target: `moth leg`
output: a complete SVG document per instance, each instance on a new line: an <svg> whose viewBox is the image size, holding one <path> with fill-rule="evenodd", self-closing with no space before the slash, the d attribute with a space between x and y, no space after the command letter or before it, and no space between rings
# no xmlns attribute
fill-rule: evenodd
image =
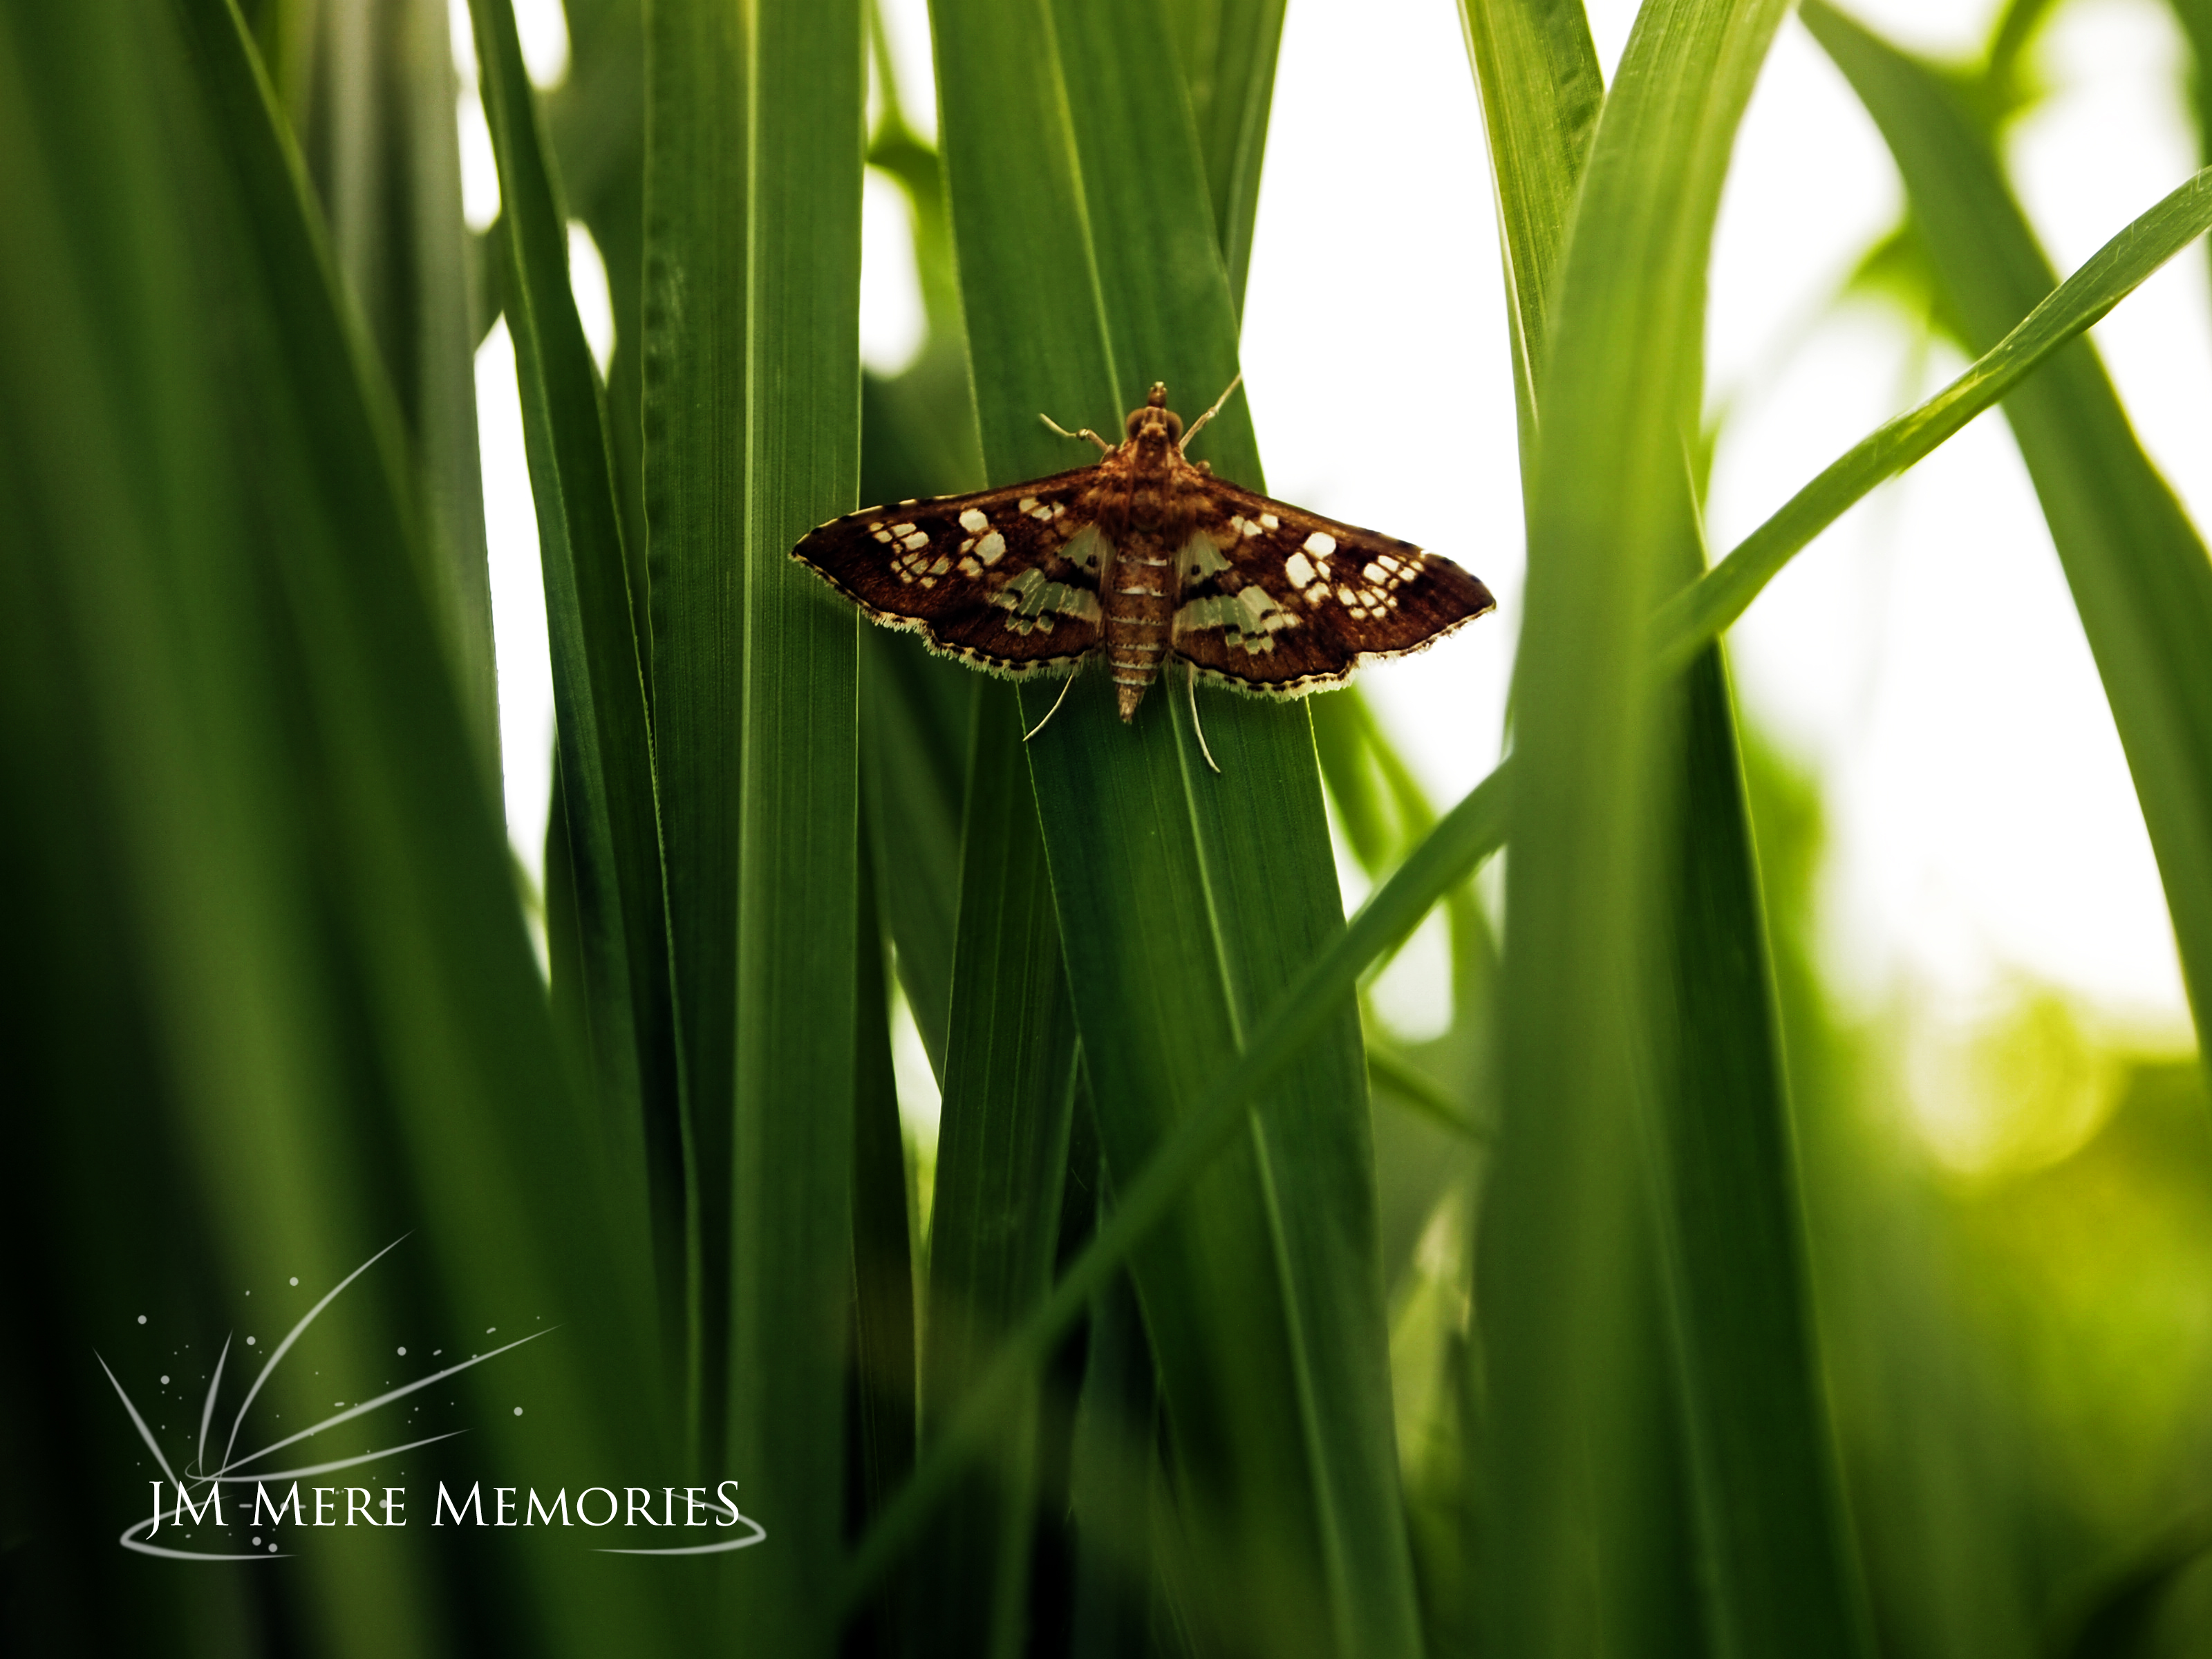
<svg viewBox="0 0 2212 1659"><path fill-rule="evenodd" d="M1186 451L1190 442L1197 434L1222 409L1242 381L1241 369L1237 376L1212 405L1203 413L1185 432L1178 446L1178 454Z"/></svg>
<svg viewBox="0 0 2212 1659"><path fill-rule="evenodd" d="M1040 413L1040 420L1052 431L1063 438L1085 440L1096 445L1103 455L1113 453L1114 447L1087 428L1072 432L1061 427L1048 416Z"/></svg>
<svg viewBox="0 0 2212 1659"><path fill-rule="evenodd" d="M1221 775L1221 769L1212 756L1203 732L1195 697L1197 668L1195 663L1188 663L1187 667L1187 689L1193 726L1203 755L1208 765L1218 775Z"/></svg>
<svg viewBox="0 0 2212 1659"><path fill-rule="evenodd" d="M1050 720L1057 713L1069 694L1079 670L1079 664L1078 669L1070 672L1061 692L1044 718L1040 720L1036 726L1024 732L1024 743L1034 738Z"/></svg>

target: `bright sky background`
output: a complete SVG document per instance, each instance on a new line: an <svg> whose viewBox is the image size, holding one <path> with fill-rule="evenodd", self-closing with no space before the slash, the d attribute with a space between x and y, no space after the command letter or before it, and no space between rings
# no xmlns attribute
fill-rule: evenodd
<svg viewBox="0 0 2212 1659"><path fill-rule="evenodd" d="M2178 966L2155 870L2109 714L2025 474L2002 422L1986 416L1900 483L1876 494L1793 563L1730 636L1747 714L1822 779L1833 834L1826 915L1837 988L1865 1005L1899 993L1970 1006L2021 974L2057 983L2130 1025L2187 1041ZM1510 364L1480 116L1451 0L1292 0L1283 44L1245 318L1243 361L1273 493L1445 551L1486 579L1502 612L1442 648L1367 675L1368 692L1438 800L1454 799L1496 762L1522 563ZM1856 256L1894 222L1901 191L1877 135L1825 58L1795 21L1784 26L1744 126L1719 232L1709 327L1711 401L1728 409L1708 518L1717 554L1842 450L1960 366L1941 350L1923 361L1892 314L1829 303ZM2063 271L2193 170L2172 21L2154 0L2070 0L2039 60L2058 95L2017 134L2012 160L2031 214ZM551 714L543 613L509 346L498 329L478 362L511 833L527 866L541 866ZM2094 335L2147 446L2202 526L2212 523L2212 295L2201 242L2124 304ZM870 362L894 368L912 348L921 321L898 198L879 183L867 195L861 334ZM1932 52L1964 52L1985 33L1989 0L1854 0L1855 14L1896 40ZM892 0L887 9L910 103L928 81L924 0ZM550 82L567 61L557 0L518 4L534 74ZM471 220L488 223L497 201L480 114L464 103L465 181ZM1609 75L1634 16L1629 0L1591 0L1593 27ZM583 238L578 287L604 356L605 279Z"/></svg>

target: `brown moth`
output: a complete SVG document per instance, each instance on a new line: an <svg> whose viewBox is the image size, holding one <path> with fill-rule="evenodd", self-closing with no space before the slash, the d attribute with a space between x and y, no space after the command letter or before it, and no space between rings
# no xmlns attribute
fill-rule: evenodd
<svg viewBox="0 0 2212 1659"><path fill-rule="evenodd" d="M1289 697L1343 684L1361 663L1416 652L1494 607L1486 586L1450 562L1406 543L1328 520L1230 484L1186 458L1186 447L1236 390L1235 385L1186 432L1156 382L1145 405L1128 414L1123 443L1112 446L1088 429L1061 435L1091 441L1103 452L1097 464L1005 488L866 509L819 526L792 552L879 623L920 632L931 647L1001 676L1071 673L1087 658L1103 652L1113 673L1121 718L1129 721L1166 660L1182 659L1194 675L1251 694Z"/></svg>

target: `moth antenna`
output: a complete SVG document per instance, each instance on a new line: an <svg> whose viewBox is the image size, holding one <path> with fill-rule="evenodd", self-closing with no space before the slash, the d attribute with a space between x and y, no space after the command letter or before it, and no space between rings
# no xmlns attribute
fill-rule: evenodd
<svg viewBox="0 0 2212 1659"><path fill-rule="evenodd" d="M1197 434L1219 411L1241 384L1242 374L1240 370L1237 376L1213 404L1202 414L1185 432L1178 447L1178 453L1186 451L1190 442Z"/></svg>
<svg viewBox="0 0 2212 1659"><path fill-rule="evenodd" d="M1074 440L1085 440L1096 445L1103 454L1112 454L1114 447L1087 428L1071 432L1041 412L1040 420L1052 431L1061 437Z"/></svg>
<svg viewBox="0 0 2212 1659"><path fill-rule="evenodd" d="M1077 677L1076 671L1071 670L1061 692L1045 717L1034 726L1024 733L1024 743L1034 738L1053 718L1065 702Z"/></svg>
<svg viewBox="0 0 2212 1659"><path fill-rule="evenodd" d="M1194 663L1188 665L1187 688L1193 725L1204 757L1208 765L1218 775L1221 775L1221 769L1212 755L1203 732L1195 697L1196 666Z"/></svg>

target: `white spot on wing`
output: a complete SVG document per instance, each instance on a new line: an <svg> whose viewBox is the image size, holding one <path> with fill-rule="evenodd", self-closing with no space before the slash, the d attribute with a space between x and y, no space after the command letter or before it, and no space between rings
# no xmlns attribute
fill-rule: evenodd
<svg viewBox="0 0 2212 1659"><path fill-rule="evenodd" d="M1285 569L1286 574L1295 586L1303 590L1316 579L1316 570L1303 552L1292 554L1285 562Z"/></svg>
<svg viewBox="0 0 2212 1659"><path fill-rule="evenodd" d="M993 564L1006 551L1006 544L1002 536L995 530L980 538L975 545L975 555L985 565Z"/></svg>
<svg viewBox="0 0 2212 1659"><path fill-rule="evenodd" d="M1304 544L1305 550L1320 558L1326 558L1336 550L1337 544L1333 537L1323 532L1316 532L1308 538Z"/></svg>
<svg viewBox="0 0 2212 1659"><path fill-rule="evenodd" d="M988 516L979 509L971 507L963 511L959 517L960 526L972 535L980 536L988 526Z"/></svg>
<svg viewBox="0 0 2212 1659"><path fill-rule="evenodd" d="M1262 513L1258 519L1258 523L1262 529L1272 532L1280 527L1279 519L1273 513Z"/></svg>

